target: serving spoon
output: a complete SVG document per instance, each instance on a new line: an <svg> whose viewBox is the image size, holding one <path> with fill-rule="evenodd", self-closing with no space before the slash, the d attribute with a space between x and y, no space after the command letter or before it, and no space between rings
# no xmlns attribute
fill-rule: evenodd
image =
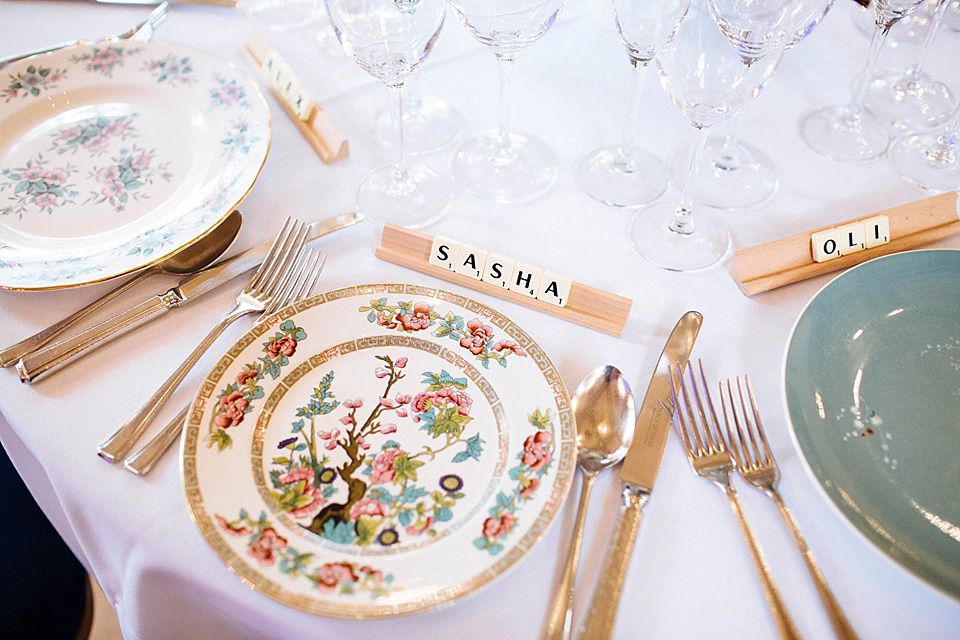
<svg viewBox="0 0 960 640"><path fill-rule="evenodd" d="M626 454L633 437L635 414L634 400L628 383L620 371L611 365L605 365L594 370L580 383L572 399L577 435L577 463L583 475L574 534L563 575L552 604L544 640L567 640L571 637L574 588L587 507L593 484L598 474L621 461Z"/></svg>
<svg viewBox="0 0 960 640"><path fill-rule="evenodd" d="M162 273L177 275L189 275L210 266L229 248L239 233L242 223L242 215L238 210L234 210L202 238L190 245L186 246L164 260L143 270L132 278L66 318L11 346L0 352L0 366L6 367L17 363L20 359L46 344L91 313L151 276Z"/></svg>

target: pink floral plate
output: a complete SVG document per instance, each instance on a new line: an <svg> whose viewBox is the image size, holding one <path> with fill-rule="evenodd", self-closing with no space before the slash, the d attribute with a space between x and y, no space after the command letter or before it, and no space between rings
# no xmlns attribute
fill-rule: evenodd
<svg viewBox="0 0 960 640"><path fill-rule="evenodd" d="M262 95L251 80L229 63L208 53L171 43L124 43L81 45L31 57L0 70L0 288L32 290L69 287L105 280L156 263L202 237L230 212L252 187L266 158L270 142L270 112Z"/></svg>
<svg viewBox="0 0 960 640"><path fill-rule="evenodd" d="M559 374L539 346L521 329L495 310L452 292L411 285L379 284L344 288L313 297L260 324L238 341L206 378L192 406L181 443L182 474L190 513L201 533L225 564L250 586L287 605L308 612L345 618L372 618L428 610L483 587L516 563L544 534L567 494L575 470L575 433L569 400Z"/></svg>

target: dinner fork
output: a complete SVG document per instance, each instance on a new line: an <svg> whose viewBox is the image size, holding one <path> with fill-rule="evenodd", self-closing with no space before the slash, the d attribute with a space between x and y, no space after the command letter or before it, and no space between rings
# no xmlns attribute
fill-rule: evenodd
<svg viewBox="0 0 960 640"><path fill-rule="evenodd" d="M778 489L780 473L767 440L750 378L745 375L746 397L740 378L736 377L736 387L739 400L739 411L731 379L726 380L726 390L720 385L721 401L730 447L740 474L747 482L772 498L791 532L812 576L821 599L825 606L836 634L841 640L855 640L857 636L831 591L800 531L796 522L787 508ZM749 397L750 411L746 404Z"/></svg>
<svg viewBox="0 0 960 640"><path fill-rule="evenodd" d="M119 34L102 38L99 42L115 42L123 40L128 40L138 42L145 42L151 40L157 27L166 20L169 2L163 2L156 7L144 21ZM82 39L78 39L22 53L0 58L0 68L28 57L90 42Z"/></svg>
<svg viewBox="0 0 960 640"><path fill-rule="evenodd" d="M140 409L119 429L99 446L98 452L101 457L112 462L123 458L131 449L143 431L193 366L221 333L231 324L243 316L255 312L263 312L276 296L281 295L289 279L296 278L305 267L302 261L308 229L302 222L288 218L256 273L246 288L237 296L236 305L208 334L185 360Z"/></svg>
<svg viewBox="0 0 960 640"><path fill-rule="evenodd" d="M124 459L124 468L137 475L146 475L181 433L187 416L190 405L188 404L156 435L142 449ZM291 279L283 294L279 296L265 309L255 324L259 324L281 309L308 296L316 284L325 263L325 255L319 251L313 251L304 259L309 266L295 280Z"/></svg>
<svg viewBox="0 0 960 640"><path fill-rule="evenodd" d="M700 381L698 385L692 366L687 367L688 381L684 380L682 372L676 365L671 365L670 377L676 424L685 445L689 461L697 474L717 485L726 495L749 547L777 628L782 638L799 639L799 635L774 582L768 566L747 522L737 493L731 482L731 474L734 464L721 431L710 395L702 364L698 360Z"/></svg>

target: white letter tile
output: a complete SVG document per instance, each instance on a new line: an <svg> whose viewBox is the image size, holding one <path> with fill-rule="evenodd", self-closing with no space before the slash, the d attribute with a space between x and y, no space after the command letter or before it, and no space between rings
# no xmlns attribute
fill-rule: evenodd
<svg viewBox="0 0 960 640"><path fill-rule="evenodd" d="M879 215L870 218L864 221L866 232L866 248L871 248L890 242L889 219L883 215Z"/></svg>
<svg viewBox="0 0 960 640"><path fill-rule="evenodd" d="M487 257L488 252L484 250L468 245L462 244L459 250L456 263L453 268L457 273L468 276L479 281L482 278Z"/></svg>
<svg viewBox="0 0 960 640"><path fill-rule="evenodd" d="M441 236L436 236L433 241L429 263L449 270L455 270L455 262L458 257L460 248L460 243Z"/></svg>
<svg viewBox="0 0 960 640"><path fill-rule="evenodd" d="M572 280L558 274L548 271L544 271L540 283L537 294L537 299L562 307L566 305L572 285Z"/></svg>
<svg viewBox="0 0 960 640"><path fill-rule="evenodd" d="M532 298L536 298L543 270L537 267L516 261L508 289L515 292L524 294Z"/></svg>
<svg viewBox="0 0 960 640"><path fill-rule="evenodd" d="M814 262L822 262L842 256L842 237L840 233L837 229L829 229L811 234L811 243Z"/></svg>
<svg viewBox="0 0 960 640"><path fill-rule="evenodd" d="M836 229L841 235L842 242L841 245L841 254L844 255L860 251L866 248L865 239L865 227L863 222L855 222L841 226Z"/></svg>
<svg viewBox="0 0 960 640"><path fill-rule="evenodd" d="M515 262L514 260L498 254L493 253L489 253L485 262L485 267L482 279L483 281L507 289L509 285L514 270Z"/></svg>

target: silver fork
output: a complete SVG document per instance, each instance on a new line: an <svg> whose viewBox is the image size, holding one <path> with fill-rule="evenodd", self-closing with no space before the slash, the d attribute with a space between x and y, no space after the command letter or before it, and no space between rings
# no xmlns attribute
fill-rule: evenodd
<svg viewBox="0 0 960 640"><path fill-rule="evenodd" d="M774 582L768 566L747 522L737 493L730 480L734 464L721 431L710 395L702 364L698 360L700 383L696 380L692 365L687 368L688 381L684 380L682 372L674 364L670 371L673 404L676 408L675 414L676 424L687 450L688 458L696 474L713 482L725 493L751 551L754 563L760 577L766 598L781 637L795 639L800 637Z"/></svg>
<svg viewBox="0 0 960 640"><path fill-rule="evenodd" d="M248 313L263 312L276 296L281 295L289 279L297 277L304 268L302 260L308 229L302 222L288 218L264 260L248 286L237 296L236 305L208 334L185 360L140 409L119 429L99 446L98 455L111 462L121 459L129 452L143 431L193 366L221 333L231 324Z"/></svg>
<svg viewBox="0 0 960 640"><path fill-rule="evenodd" d="M737 467L744 480L769 496L774 500L804 559L829 616L837 637L843 640L857 640L857 636L827 584L791 513L787 508L778 489L780 473L766 437L750 378L745 375L746 397L740 378L736 378L736 387L739 400L739 411L731 379L726 380L726 390L720 385L722 406L731 450L736 460ZM747 396L750 406L748 411Z"/></svg>
<svg viewBox="0 0 960 640"><path fill-rule="evenodd" d="M140 42L145 42L151 39L156 29L166 19L169 6L169 2L163 2L154 9L144 21L119 34L102 38L99 42L115 42L125 40ZM0 58L0 68L28 57L90 42L85 40L78 39L22 53Z"/></svg>
<svg viewBox="0 0 960 640"><path fill-rule="evenodd" d="M188 404L174 418L141 449L124 460L124 468L137 475L146 475L180 434L183 428L190 405ZM308 296L316 284L325 263L325 255L319 251L312 251L305 258L305 263L311 265L303 271L297 279L290 281L282 296L278 296L275 302L270 304L259 317L255 324L262 322L281 309Z"/></svg>

